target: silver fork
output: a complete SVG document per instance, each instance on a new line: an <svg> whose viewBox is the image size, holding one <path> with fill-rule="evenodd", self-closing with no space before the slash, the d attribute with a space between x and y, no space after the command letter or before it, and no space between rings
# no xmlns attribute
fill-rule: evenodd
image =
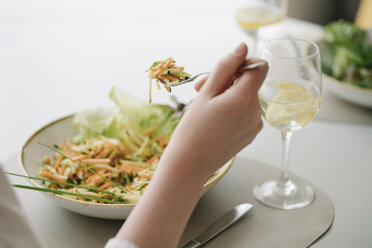
<svg viewBox="0 0 372 248"><path fill-rule="evenodd" d="M190 79L180 80L179 82L175 83L169 83L167 84L163 82L159 81L162 84L169 87L173 87L188 83L193 81L197 78L202 75L209 74L212 72L202 72L204 73L200 73L189 78ZM265 64L266 63L261 61L259 62L253 63L245 66L239 69L239 71L251 70L259 67Z"/></svg>

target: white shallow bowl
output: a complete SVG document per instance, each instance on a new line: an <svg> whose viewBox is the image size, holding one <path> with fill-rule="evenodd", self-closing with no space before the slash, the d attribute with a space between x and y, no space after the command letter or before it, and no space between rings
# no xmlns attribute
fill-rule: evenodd
<svg viewBox="0 0 372 248"><path fill-rule="evenodd" d="M45 155L52 156L54 152L45 147L35 142L40 142L51 145L60 143L62 141L67 137L74 137L79 132L72 123L73 115L71 115L57 120L46 125L34 133L25 143L22 149L19 159L19 165L24 174L30 176L34 176L38 175L38 165L40 165L42 160ZM105 204L85 202L54 194L41 192L43 194L47 196L58 205L74 212L93 217L108 219L123 219L127 218L132 209L135 207L135 204ZM233 159L232 159L213 174L205 184L203 188L203 195L218 182L223 177L233 164ZM29 180L32 185L39 187L43 187L40 181L34 180Z"/></svg>
<svg viewBox="0 0 372 248"><path fill-rule="evenodd" d="M339 97L347 101L357 105L369 108L372 108L372 89L365 89L352 85L351 84L339 81L323 73L323 78L328 87L331 91L333 93Z"/></svg>

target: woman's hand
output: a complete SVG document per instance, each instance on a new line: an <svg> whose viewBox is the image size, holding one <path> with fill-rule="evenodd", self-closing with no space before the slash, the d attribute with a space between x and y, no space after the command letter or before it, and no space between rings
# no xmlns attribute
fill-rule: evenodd
<svg viewBox="0 0 372 248"><path fill-rule="evenodd" d="M266 63L258 68L240 73L239 68L247 64L249 64L259 61L251 59L246 60L247 50L246 44L242 44L237 47L235 51L224 58L219 62L210 76L196 84L195 89L200 91L197 97L186 112L179 125L176 129L169 145L165 152L164 156L176 156L180 159L185 159L190 161L190 167L202 165L202 167L194 168L189 169L196 169L206 177L208 177L216 170L231 158L244 147L252 142L262 127L261 113L261 109L258 98L257 93L266 75L268 68Z"/></svg>
<svg viewBox="0 0 372 248"><path fill-rule="evenodd" d="M268 69L266 64L256 69L241 73L237 71L242 65L253 61L246 61L247 49L246 44L241 44L234 52L220 61L212 74L205 80L200 82L197 87L201 91L185 114L175 131L172 138L159 163L156 173L141 199L119 232L117 237L129 240L141 247L161 248L176 247L181 235L192 212L202 192L203 185L208 177L234 155L253 140L262 127L261 114L261 109L258 101L257 92L265 77Z"/></svg>

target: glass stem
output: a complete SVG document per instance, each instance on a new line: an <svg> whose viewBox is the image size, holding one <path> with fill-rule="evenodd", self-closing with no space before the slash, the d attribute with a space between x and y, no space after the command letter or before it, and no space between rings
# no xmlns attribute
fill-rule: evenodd
<svg viewBox="0 0 372 248"><path fill-rule="evenodd" d="M288 195L292 193L295 189L295 185L290 181L289 176L289 159L290 143L293 132L289 131L282 131L283 148L282 149L282 157L281 174L278 183L278 193L284 195Z"/></svg>
<svg viewBox="0 0 372 248"><path fill-rule="evenodd" d="M247 29L246 32L251 38L252 40L252 44L249 48L249 52L248 52L250 57L257 56L257 51L258 35L258 29Z"/></svg>

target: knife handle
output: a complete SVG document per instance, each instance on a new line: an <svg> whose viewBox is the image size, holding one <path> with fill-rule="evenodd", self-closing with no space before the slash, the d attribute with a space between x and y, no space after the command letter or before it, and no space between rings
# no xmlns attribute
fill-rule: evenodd
<svg viewBox="0 0 372 248"><path fill-rule="evenodd" d="M196 248L200 247L210 240L223 231L228 227L234 223L243 216L251 209L252 209L253 205L247 203L243 203L243 204L238 205L221 216L201 234L197 237L192 240L184 246L181 248Z"/></svg>
<svg viewBox="0 0 372 248"><path fill-rule="evenodd" d="M187 244L182 247L183 248L196 248L201 247L202 244L201 243L194 240L191 240L191 241L187 243Z"/></svg>

